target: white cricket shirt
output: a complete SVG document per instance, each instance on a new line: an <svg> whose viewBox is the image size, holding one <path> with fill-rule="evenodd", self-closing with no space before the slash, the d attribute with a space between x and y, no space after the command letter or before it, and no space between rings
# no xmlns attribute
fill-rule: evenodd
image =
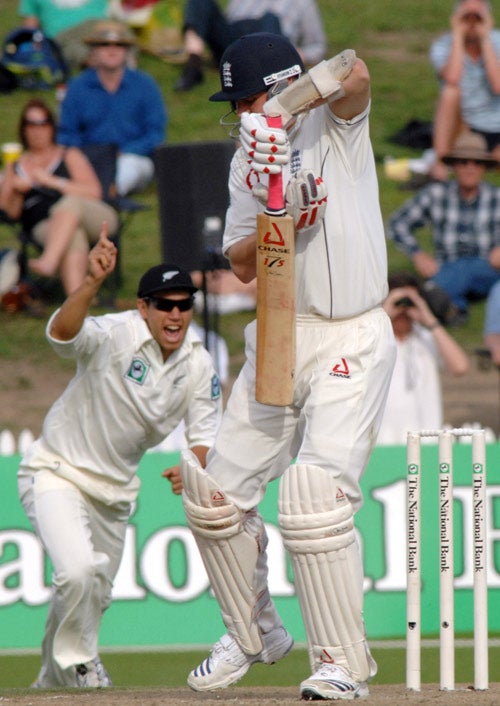
<svg viewBox="0 0 500 706"><path fill-rule="evenodd" d="M289 134L291 146L291 163L283 175L285 185L290 174L307 167L323 177L328 189L328 200L324 222L297 233L295 262L296 278L296 309L298 314L315 315L335 319L350 318L380 305L387 295L387 257L384 227L380 208L377 176L369 134L369 108L349 122L336 118L325 105L302 116ZM229 179L230 199L223 242L224 253L237 241L255 232L256 214L264 208L252 195L251 186L263 176L250 171L245 154L241 148L234 156Z"/></svg>
<svg viewBox="0 0 500 706"><path fill-rule="evenodd" d="M60 357L77 359L77 372L63 393L50 409L44 423L41 437L35 441L23 458L21 465L30 469L47 468L75 483L87 493L109 504L134 500L139 487L136 471L144 451L160 443L184 418L188 446L212 446L218 420L220 397L219 382L210 356L195 333L188 329L183 345L164 362L160 349L138 311L127 312L87 318L77 336L66 343L52 338L49 333L52 318L47 325L47 338Z"/></svg>

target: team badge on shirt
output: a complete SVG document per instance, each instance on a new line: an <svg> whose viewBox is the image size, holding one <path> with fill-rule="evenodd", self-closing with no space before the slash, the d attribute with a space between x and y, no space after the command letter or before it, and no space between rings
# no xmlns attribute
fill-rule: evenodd
<svg viewBox="0 0 500 706"><path fill-rule="evenodd" d="M219 399L221 395L221 389L220 382L218 377L215 373L212 377L211 382L211 396L212 400Z"/></svg>
<svg viewBox="0 0 500 706"><path fill-rule="evenodd" d="M134 358L131 363L129 368L125 376L126 378L130 379L137 384L143 385L149 371L150 366L146 362L139 358Z"/></svg>

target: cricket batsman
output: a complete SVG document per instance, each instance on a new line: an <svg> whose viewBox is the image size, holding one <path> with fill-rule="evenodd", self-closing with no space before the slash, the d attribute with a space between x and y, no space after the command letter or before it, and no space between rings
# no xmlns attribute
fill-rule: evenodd
<svg viewBox="0 0 500 706"><path fill-rule="evenodd" d="M375 441L394 365L395 347L391 323L382 306L387 293L386 248L374 159L369 135L370 79L366 65L349 49L305 73L299 54L286 38L264 32L244 36L226 49L220 64L221 89L210 100L228 102L238 122L241 147L234 156L229 176L230 198L222 247L236 275L246 283L256 276L256 217L264 209L268 175L282 170L287 207L295 222L296 357L293 402L285 407L262 404L255 400L255 321L246 328L246 361L233 388L205 470L191 453L184 453L181 465L185 513L200 550L227 630L206 658L188 675L188 686L197 691L219 690L237 682L256 661L270 664L284 657L294 644L270 597L267 581L267 537L258 506L270 481L280 477L278 518L283 540L292 560L296 589L307 636L311 675L300 684L300 695L307 700L347 700L368 695L368 683L377 671L365 634L363 615L363 568L354 528L354 515L362 503L360 482ZM285 128L269 127L265 116L281 114Z"/></svg>

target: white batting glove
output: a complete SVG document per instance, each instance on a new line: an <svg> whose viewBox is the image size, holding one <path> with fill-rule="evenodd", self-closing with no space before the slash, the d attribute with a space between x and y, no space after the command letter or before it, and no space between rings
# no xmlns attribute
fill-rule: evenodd
<svg viewBox="0 0 500 706"><path fill-rule="evenodd" d="M303 169L291 178L287 185L285 195L285 205L287 213L293 217L296 230L303 230L320 222L324 217L327 201L327 189L326 185L321 177L315 177L311 170ZM268 188L263 184L259 182L252 187L252 195L262 204L266 207L268 200Z"/></svg>
<svg viewBox="0 0 500 706"><path fill-rule="evenodd" d="M319 223L324 219L328 196L327 187L321 176L315 176L311 170L303 169L297 172L290 180L287 185L285 193L285 206L288 213L293 217L296 230L303 230Z"/></svg>
<svg viewBox="0 0 500 706"><path fill-rule="evenodd" d="M272 128L267 125L265 116L259 114L243 112L240 119L240 139L242 146L249 158L249 163L255 171L267 174L276 174L280 172L283 166L290 161L290 147L286 131L280 128Z"/></svg>

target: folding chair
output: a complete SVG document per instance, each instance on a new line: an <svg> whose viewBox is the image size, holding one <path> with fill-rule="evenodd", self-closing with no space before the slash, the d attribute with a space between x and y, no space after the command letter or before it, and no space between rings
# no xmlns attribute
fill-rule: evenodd
<svg viewBox="0 0 500 706"><path fill-rule="evenodd" d="M118 227L116 233L110 238L118 248L118 256L116 268L113 273L106 281L101 294L100 303L105 306L113 306L122 280L120 249L120 240L133 215L140 210L148 207L130 199L116 194L115 184L116 164L118 149L116 145L110 144L94 144L82 146L80 149L87 157L92 165L101 184L103 199L118 212ZM30 249L34 248L37 252L41 252L42 248L33 238L32 232L22 228L19 223L9 218L5 213L0 211L0 221L14 228L20 245L19 262L21 280L30 280L27 263L28 263Z"/></svg>
<svg viewBox="0 0 500 706"><path fill-rule="evenodd" d="M118 212L118 227L116 232L110 239L116 244L118 251L117 263L113 273L105 282L99 302L104 305L113 306L119 289L122 283L121 258L120 244L122 235L128 226L134 214L141 210L145 210L147 206L127 197L117 195L115 183L116 173L116 165L118 154L118 147L113 144L91 144L80 147L81 151L85 154L92 165L100 181L104 200ZM103 294L107 289L109 293L108 298Z"/></svg>

